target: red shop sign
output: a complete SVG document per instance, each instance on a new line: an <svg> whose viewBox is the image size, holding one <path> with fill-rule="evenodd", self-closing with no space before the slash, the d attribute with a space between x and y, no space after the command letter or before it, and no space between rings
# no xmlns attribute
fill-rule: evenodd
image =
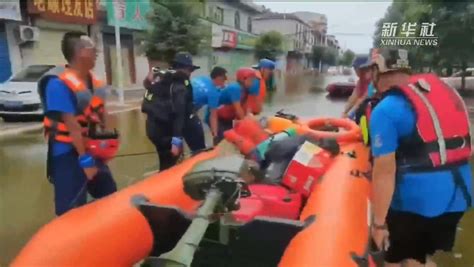
<svg viewBox="0 0 474 267"><path fill-rule="evenodd" d="M233 31L225 30L223 30L223 34L222 47L226 47L235 48L237 44L237 33Z"/></svg>

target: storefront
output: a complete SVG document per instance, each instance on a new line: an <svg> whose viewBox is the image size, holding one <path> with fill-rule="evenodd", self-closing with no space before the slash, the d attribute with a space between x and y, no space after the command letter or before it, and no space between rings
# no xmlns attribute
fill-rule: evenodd
<svg viewBox="0 0 474 267"><path fill-rule="evenodd" d="M10 47L9 43L15 44L15 40L12 38L8 38L7 25L8 21L21 21L20 5L18 0L13 0L6 2L2 3L0 7L0 67L0 83L5 81L11 77L12 73L12 60L10 56Z"/></svg>
<svg viewBox="0 0 474 267"><path fill-rule="evenodd" d="M148 63L144 55L138 53L138 44L134 37L136 32L142 31L146 29L148 25L146 15L150 9L150 4L148 0L142 0L140 1L106 1L105 5L107 12L107 26L104 26L102 30L103 35L104 53L104 58L107 82L115 86L118 84L117 77L117 47L115 33L115 24L118 21L120 28L121 60L123 84L126 88L135 84L141 84L148 72Z"/></svg>
<svg viewBox="0 0 474 267"><path fill-rule="evenodd" d="M32 24L36 29L38 33L38 38L28 44L24 44L22 49L23 59L28 64L64 64L65 60L62 54L61 47L61 41L65 33L69 31L81 31L89 34L89 25L96 23L97 19L97 9L95 0L66 0L48 1L28 0L28 12L32 18Z"/></svg>
<svg viewBox="0 0 474 267"><path fill-rule="evenodd" d="M257 36L255 35L244 32L235 30L231 28L215 24L213 24L212 29L212 46L214 51L213 56L213 66L220 66L226 68L231 74L228 78L234 79L233 74L238 68L247 66L249 67L257 62L254 56L254 47Z"/></svg>

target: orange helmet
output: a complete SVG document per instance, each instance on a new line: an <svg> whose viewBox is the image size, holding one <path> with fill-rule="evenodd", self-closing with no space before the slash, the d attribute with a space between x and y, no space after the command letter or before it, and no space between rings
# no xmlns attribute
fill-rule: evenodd
<svg viewBox="0 0 474 267"><path fill-rule="evenodd" d="M236 73L236 77L237 81L243 82L245 80L249 78L255 78L256 76L255 70L251 68L245 67L241 68L239 68Z"/></svg>

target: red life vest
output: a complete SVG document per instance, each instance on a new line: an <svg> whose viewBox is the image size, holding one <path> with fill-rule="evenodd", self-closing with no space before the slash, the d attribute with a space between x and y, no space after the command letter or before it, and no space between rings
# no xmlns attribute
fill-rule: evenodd
<svg viewBox="0 0 474 267"><path fill-rule="evenodd" d="M220 119L227 120L233 120L237 119L237 115L234 107L232 103L228 105L224 105L220 106L217 110L217 114ZM247 91L248 90L243 90L242 93L240 102L243 112L246 113L249 105L248 102L255 96L250 96Z"/></svg>
<svg viewBox="0 0 474 267"><path fill-rule="evenodd" d="M411 76L409 84L389 91L397 91L401 93L409 100L416 114L416 131L414 135L405 142L402 142L397 152L397 161L398 165L411 166L432 169L464 163L470 158L471 154L470 123L467 110L464 102L456 90L450 87L441 80L435 74L420 74Z"/></svg>

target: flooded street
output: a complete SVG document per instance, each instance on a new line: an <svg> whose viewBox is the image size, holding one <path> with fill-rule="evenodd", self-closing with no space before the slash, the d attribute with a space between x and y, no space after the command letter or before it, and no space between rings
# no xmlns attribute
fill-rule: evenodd
<svg viewBox="0 0 474 267"><path fill-rule="evenodd" d="M46 145L40 132L35 132L0 140L0 266L6 266L20 249L39 228L54 217L54 208L52 187L45 177L45 167ZM137 155L127 155L151 152L155 150L146 137L144 117L139 110L117 114L119 129L122 138L119 156L109 164L120 189L143 179L143 174L156 169L157 156L153 154ZM287 78L285 82L280 82L279 90L273 94L265 109L265 114L269 115L281 109L302 117L325 116L340 116L344 105L343 101L332 101L326 98L326 92L313 92L315 87L324 88L328 82L337 80L346 81L348 76L333 76L323 80L312 77L303 79L299 77ZM460 258L443 257L444 266L474 266L474 257L470 243L474 242L474 217L472 211L470 216L466 216L461 226L462 230L458 234L457 253L462 253Z"/></svg>

